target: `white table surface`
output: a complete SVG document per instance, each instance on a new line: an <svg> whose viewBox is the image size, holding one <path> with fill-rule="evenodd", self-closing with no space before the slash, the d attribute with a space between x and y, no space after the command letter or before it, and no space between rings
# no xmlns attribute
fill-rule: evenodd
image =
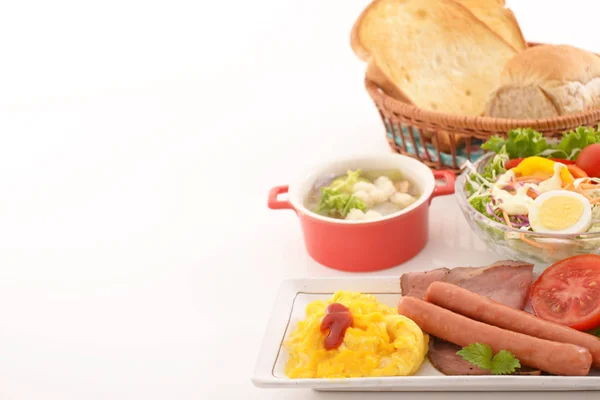
<svg viewBox="0 0 600 400"><path fill-rule="evenodd" d="M280 283L284 278L345 275L316 264L305 254L298 222L292 212L267 210L265 197L270 186L282 184L317 161L359 151L388 152L379 118L362 85L364 66L353 56L348 43L349 30L366 0L182 1L107 0L94 2L56 0L5 2L0 13L0 264L0 399L9 399L337 399L478 399L482 394L342 394L257 389L249 382L262 337ZM528 40L573 44L599 51L597 5L585 0L557 1L510 1ZM410 263L378 274L396 276L405 271L437 267L488 263L497 259L471 234L452 197L435 200L432 206L431 235L427 248ZM533 399L559 399L566 394L532 394ZM597 394L568 394L574 398L591 398ZM497 393L485 398L502 400L507 394Z"/></svg>

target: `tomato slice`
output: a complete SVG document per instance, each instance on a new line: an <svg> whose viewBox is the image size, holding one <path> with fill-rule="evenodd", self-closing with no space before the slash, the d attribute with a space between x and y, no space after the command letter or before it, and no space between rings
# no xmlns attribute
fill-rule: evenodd
<svg viewBox="0 0 600 400"><path fill-rule="evenodd" d="M531 304L535 315L545 320L568 326L578 330L587 330L600 325L600 255L586 254L567 258L552 265L542 273L534 283L530 295Z"/></svg>

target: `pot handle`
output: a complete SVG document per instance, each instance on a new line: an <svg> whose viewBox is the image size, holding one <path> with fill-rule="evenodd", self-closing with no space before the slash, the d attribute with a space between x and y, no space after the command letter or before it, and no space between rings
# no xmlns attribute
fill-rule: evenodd
<svg viewBox="0 0 600 400"><path fill-rule="evenodd" d="M453 171L447 170L437 170L432 172L436 179L442 179L446 181L444 185L436 186L432 194L432 198L447 195L454 194L455 190L455 183L456 177Z"/></svg>
<svg viewBox="0 0 600 400"><path fill-rule="evenodd" d="M278 195L288 193L289 185L282 185L278 186L272 188L269 192L268 199L268 207L271 209L294 209L291 203L287 200L278 200Z"/></svg>

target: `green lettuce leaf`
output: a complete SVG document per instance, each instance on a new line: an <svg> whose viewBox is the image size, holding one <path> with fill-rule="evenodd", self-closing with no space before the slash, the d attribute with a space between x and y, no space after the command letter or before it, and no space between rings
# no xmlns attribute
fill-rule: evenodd
<svg viewBox="0 0 600 400"><path fill-rule="evenodd" d="M465 187L469 198L483 186L490 187L497 179L500 175L505 173L506 169L504 165L505 161L508 160L508 155L504 147L486 164L483 174L480 174L473 172L469 175ZM477 205L472 205L477 209L481 211L477 202Z"/></svg>
<svg viewBox="0 0 600 400"><path fill-rule="evenodd" d="M492 137L482 144L481 148L485 150L491 151L495 153L498 153L505 147L506 141L503 137L498 136L494 136Z"/></svg>
<svg viewBox="0 0 600 400"><path fill-rule="evenodd" d="M362 211L366 211L366 206L362 200L352 195L352 189L354 185L360 179L361 170L352 171L348 170L345 177L336 178L329 186L321 188L321 195L319 203L314 211L319 214L332 217L345 218L351 209L358 209Z"/></svg>
<svg viewBox="0 0 600 400"><path fill-rule="evenodd" d="M471 197L475 192L477 189L473 183L471 183L475 180L475 176L476 175L473 174L469 175L469 177L470 179L466 181L465 188L467 193L467 197Z"/></svg>
<svg viewBox="0 0 600 400"><path fill-rule="evenodd" d="M504 148L510 159L519 158L523 158L537 155L551 148L541 133L530 128L520 128L509 131L507 139L497 136L492 137L481 146L482 149L498 153Z"/></svg>
<svg viewBox="0 0 600 400"><path fill-rule="evenodd" d="M352 209L358 209L364 212L366 211L366 206L363 201L358 198L354 196L350 196L350 197L346 203L341 214L344 218Z"/></svg>
<svg viewBox="0 0 600 400"><path fill-rule="evenodd" d="M495 156L488 162L482 175L483 177L492 182L495 182L498 176L506 172L505 163L509 158L509 155L507 151L505 146L499 150Z"/></svg>
<svg viewBox="0 0 600 400"><path fill-rule="evenodd" d="M563 133L563 137L557 147L557 148L561 153L561 157L566 159L575 160L583 148L591 144L598 143L600 142L600 131L593 128L583 127L579 127L572 131Z"/></svg>
<svg viewBox="0 0 600 400"><path fill-rule="evenodd" d="M487 197L476 197L470 200L470 203L474 209L475 209L479 212L491 218L492 217L487 214L486 208L487 204L491 202L491 197L489 196L485 196Z"/></svg>
<svg viewBox="0 0 600 400"><path fill-rule="evenodd" d="M336 191L345 193L352 194L352 190L354 185L358 182L362 171L360 168L354 171L348 169L346 176L344 176L337 178L327 187Z"/></svg>
<svg viewBox="0 0 600 400"><path fill-rule="evenodd" d="M571 160L575 160L583 148L595 143L600 143L600 124L597 129L581 126L571 131L564 133L559 143L548 143L541 133L529 128L520 128L509 131L506 139L499 136L494 136L487 140L481 147L485 150L497 153L505 150L510 159L536 156L562 158Z"/></svg>

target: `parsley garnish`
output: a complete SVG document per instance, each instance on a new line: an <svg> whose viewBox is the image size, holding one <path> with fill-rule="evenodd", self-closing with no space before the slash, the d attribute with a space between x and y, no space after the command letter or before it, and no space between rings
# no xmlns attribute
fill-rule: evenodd
<svg viewBox="0 0 600 400"><path fill-rule="evenodd" d="M516 369L521 367L519 360L511 353L506 350L502 350L493 356L492 349L488 344L475 343L465 347L455 353L470 363L484 370L489 370L493 375L510 374L514 373Z"/></svg>
<svg viewBox="0 0 600 400"><path fill-rule="evenodd" d="M592 335L597 336L599 339L600 337L600 326L599 326L595 328L586 332Z"/></svg>

